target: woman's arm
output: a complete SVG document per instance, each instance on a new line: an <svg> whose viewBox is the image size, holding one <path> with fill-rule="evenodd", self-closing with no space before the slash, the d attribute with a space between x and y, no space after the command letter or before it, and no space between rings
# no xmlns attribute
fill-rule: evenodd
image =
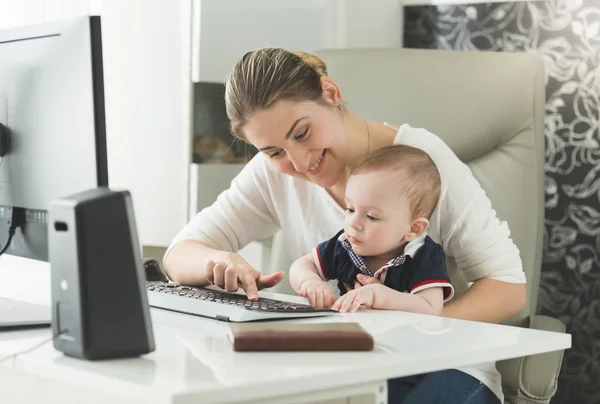
<svg viewBox="0 0 600 404"><path fill-rule="evenodd" d="M257 289L272 286L283 278L282 272L270 277L263 276L235 252L250 242L266 238L274 234L279 227L274 211L272 200L280 190L276 189L278 182L269 178L271 173L263 156L257 155L232 182L231 187L220 195L214 204L198 213L173 240L164 258L164 267L169 278L179 283L198 285L212 283L228 290L237 290L238 285L243 287L249 294L255 295Z"/></svg>
<svg viewBox="0 0 600 404"><path fill-rule="evenodd" d="M463 177L460 182L455 178L451 179L445 199L440 205L442 221L441 229L451 229L441 233L445 241L444 248L458 270L464 275L464 279L472 284L463 294L445 307L442 315L462 319L499 323L521 312L526 304L526 280L519 251L511 238L508 224L498 218L489 199L470 171L465 170ZM465 196L469 197L470 201L464 200Z"/></svg>
<svg viewBox="0 0 600 404"><path fill-rule="evenodd" d="M164 264L166 273L169 278L176 283L194 286L203 286L213 282L207 279L205 270L209 262L218 263L236 263L241 266L250 266L239 254L220 250L209 247L196 240L190 239L184 239L176 244L166 258Z"/></svg>
<svg viewBox="0 0 600 404"><path fill-rule="evenodd" d="M265 275L250 266L239 254L213 249L195 240L186 239L180 242L174 247L172 253L166 258L165 267L167 276L176 283L197 286L203 286L208 284L224 285L223 288L229 291L235 291L241 286L252 301L258 298L258 290L274 286L282 280L285 275L281 272L269 275ZM171 275L171 268L177 268L173 275Z"/></svg>
<svg viewBox="0 0 600 404"><path fill-rule="evenodd" d="M499 323L520 313L525 308L527 293L525 284L517 284L504 282L492 279L483 278L474 282L470 288L459 298L445 306L442 312L442 316L460 319L493 323Z"/></svg>
<svg viewBox="0 0 600 404"><path fill-rule="evenodd" d="M464 216L456 218L457 224L453 232L447 235L445 248L457 267L462 273L467 281L472 283L463 295L446 305L443 311L442 316L477 321L499 323L521 312L526 305L526 280L519 251L511 239L507 224L497 218L489 200L486 196L478 196L471 205Z"/></svg>
<svg viewBox="0 0 600 404"><path fill-rule="evenodd" d="M164 264L166 275L173 281L177 283L193 286L203 286L209 284L205 276L204 269L209 260L217 261L226 260L229 252L217 250L209 247L197 240L189 239L184 239L172 247L169 254L165 257Z"/></svg>

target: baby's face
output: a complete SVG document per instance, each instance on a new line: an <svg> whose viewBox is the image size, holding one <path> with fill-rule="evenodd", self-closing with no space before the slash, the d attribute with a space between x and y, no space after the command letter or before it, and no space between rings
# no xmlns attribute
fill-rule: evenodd
<svg viewBox="0 0 600 404"><path fill-rule="evenodd" d="M403 185L399 182L397 173L383 171L350 176L346 190L346 212L344 229L347 237L355 253L362 256L377 256L387 254L399 255L403 250L405 243L404 236L409 231L411 224L411 217L408 200L404 197L400 189Z"/></svg>

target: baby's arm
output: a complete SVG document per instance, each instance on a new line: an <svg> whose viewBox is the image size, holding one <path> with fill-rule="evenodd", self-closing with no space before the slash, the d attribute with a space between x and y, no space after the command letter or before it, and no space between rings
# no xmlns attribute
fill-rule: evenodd
<svg viewBox="0 0 600 404"><path fill-rule="evenodd" d="M322 279L319 274L312 254L309 254L300 258L293 263L289 272L290 282L293 289L301 296L307 298L311 306L319 308L330 308L336 300L336 296L326 283Z"/></svg>
<svg viewBox="0 0 600 404"><path fill-rule="evenodd" d="M323 282L317 271L317 268L314 262L312 254L308 254L297 259L290 268L289 275L292 288L299 294L301 294L301 290L304 283L308 281L316 281Z"/></svg>
<svg viewBox="0 0 600 404"><path fill-rule="evenodd" d="M425 289L413 294L404 292L400 292L385 286L381 284L382 288L377 288L373 291L374 295L374 303L372 308L390 310L399 310L424 314L435 315L440 315L443 308L443 289L440 287L434 287ZM369 285L364 287L377 286L375 285Z"/></svg>
<svg viewBox="0 0 600 404"><path fill-rule="evenodd" d="M355 312L361 306L374 309L391 310L396 310L433 315L440 315L443 307L443 289L440 287L432 287L413 293L402 292L395 290L380 283L371 283L351 290L336 301L332 308L341 312Z"/></svg>

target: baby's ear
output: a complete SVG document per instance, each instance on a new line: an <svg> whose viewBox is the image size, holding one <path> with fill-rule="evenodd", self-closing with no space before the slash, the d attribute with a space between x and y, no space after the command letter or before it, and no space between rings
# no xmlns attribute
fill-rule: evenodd
<svg viewBox="0 0 600 404"><path fill-rule="evenodd" d="M429 226L429 222L427 218L423 217L419 217L414 219L408 232L405 236L405 240L409 242L419 237L424 234L427 230Z"/></svg>

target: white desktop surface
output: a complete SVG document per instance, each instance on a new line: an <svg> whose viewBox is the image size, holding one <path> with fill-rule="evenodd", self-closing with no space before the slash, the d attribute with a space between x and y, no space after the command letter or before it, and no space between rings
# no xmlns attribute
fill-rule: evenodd
<svg viewBox="0 0 600 404"><path fill-rule="evenodd" d="M569 348L571 344L571 335L391 311L364 311L354 314L338 314L332 317L298 320L309 322L336 321L357 321L371 333L376 341L374 352L300 353L235 353L227 339L228 323L158 310L151 310L157 350L140 358L91 362L67 357L54 349L51 343L0 365L0 391L12 398L8 402L29 402L25 398L41 402L76 402L84 398L88 402L159 402L163 403L292 402L309 394L325 399L352 394L352 386L368 385L381 386L390 378ZM50 302L48 264L25 262L10 256L0 257L0 295L45 304ZM50 329L0 332L0 357L29 347L51 336ZM300 301L300 298L261 292L261 296ZM26 285L14 285L26 277Z"/></svg>

